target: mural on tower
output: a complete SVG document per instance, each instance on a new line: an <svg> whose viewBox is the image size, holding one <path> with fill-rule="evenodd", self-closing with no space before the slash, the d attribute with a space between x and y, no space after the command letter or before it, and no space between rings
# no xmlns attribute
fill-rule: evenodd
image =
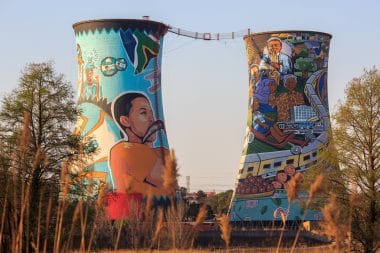
<svg viewBox="0 0 380 253"><path fill-rule="evenodd" d="M308 168L316 163L323 147L327 142L327 132L330 126L327 91L327 75L329 44L332 35L323 33L307 31L283 31L277 32L260 33L244 36L245 41L249 68L249 93L248 116L245 140L240 163L235 190L230 210L230 220L235 221L256 221L281 219L281 212L285 213L288 220L298 220L302 218L303 212L296 203L288 207L286 191L287 182L297 173L304 173ZM322 215L318 212L309 211L305 220L318 220Z"/></svg>
<svg viewBox="0 0 380 253"><path fill-rule="evenodd" d="M128 217L133 210L129 207L136 208L148 193L153 194L155 203L164 204L169 201L163 188L163 179L164 159L168 152L168 143L165 128L162 104L161 85L161 65L163 37L167 30L167 26L161 23L145 20L94 20L81 22L73 25L75 32L76 40L78 72L78 106L81 113L74 132L93 139L91 145L98 150L86 168L80 168L86 173L86 177L106 183L112 191L107 198L107 208L108 216L112 219Z"/></svg>

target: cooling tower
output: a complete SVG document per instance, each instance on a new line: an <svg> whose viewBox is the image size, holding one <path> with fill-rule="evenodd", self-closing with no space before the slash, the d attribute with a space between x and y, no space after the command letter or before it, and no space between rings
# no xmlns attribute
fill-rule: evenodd
<svg viewBox="0 0 380 253"><path fill-rule="evenodd" d="M310 31L280 31L252 34L244 36L249 68L249 100L247 126L243 149L235 189L230 208L230 221L266 221L281 220L281 213L291 221L301 220L305 212L298 200L293 201L289 208L286 190L288 182L297 173L304 173L320 159L321 151L328 141L327 133L330 126L328 105L327 86L327 75L329 44L332 35ZM306 212L305 220L318 220L322 217L320 212L310 210ZM307 194L301 193L297 196L301 199L307 198Z"/></svg>
<svg viewBox="0 0 380 253"><path fill-rule="evenodd" d="M130 19L112 20L95 20L80 22L73 25L75 32L77 53L78 75L78 106L81 112L75 131L83 136L92 138L90 149L96 149L95 153L87 162L87 167L81 169L86 178L105 183L109 191L107 195L106 208L109 218L114 219L128 217L139 212L140 204L147 194L153 194L155 204L164 204L168 201L163 188L163 171L164 157L168 150L168 143L165 129L161 90L161 64L163 37L167 31L167 26L161 23L147 20L134 20Z"/></svg>

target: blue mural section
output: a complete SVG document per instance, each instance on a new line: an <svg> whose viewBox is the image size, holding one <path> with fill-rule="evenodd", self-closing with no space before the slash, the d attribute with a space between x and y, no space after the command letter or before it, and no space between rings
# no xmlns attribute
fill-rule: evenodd
<svg viewBox="0 0 380 253"><path fill-rule="evenodd" d="M246 45L249 70L249 98L246 134L233 198L230 211L230 220L235 221L264 221L281 219L281 211L290 220L300 220L304 213L301 203L308 196L301 193L295 201L288 206L286 190L289 181L298 173L304 173L319 161L321 152L328 141L327 132L330 126L327 90L327 74L329 46L331 35L317 32L301 31L283 31L248 35L244 38ZM320 212L308 210L306 214L306 220L319 220L321 216Z"/></svg>
<svg viewBox="0 0 380 253"><path fill-rule="evenodd" d="M140 202L148 193L154 195L158 199L165 198L166 194L163 188L163 170L165 157L168 152L168 143L165 129L161 90L161 66L163 37L167 30L165 25L157 22L141 20L97 20L78 23L74 25L77 47L78 81L78 106L81 112L75 131L83 136L93 138L92 145L97 151L92 159L88 161L88 166L82 170L87 173L87 177L104 182L114 194L108 204L108 210L110 218L115 219L129 216L131 201Z"/></svg>

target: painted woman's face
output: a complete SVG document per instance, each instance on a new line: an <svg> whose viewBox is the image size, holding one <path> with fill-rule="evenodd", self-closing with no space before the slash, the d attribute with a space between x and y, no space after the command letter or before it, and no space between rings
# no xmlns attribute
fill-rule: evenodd
<svg viewBox="0 0 380 253"><path fill-rule="evenodd" d="M141 137L143 137L152 124L154 119L153 116L153 112L150 104L147 99L142 97L137 97L139 98L136 98L131 102L132 106L130 110L129 114L127 117L127 121L128 125L125 125L125 127L129 127L134 133ZM156 137L155 133L149 137L148 141L154 141Z"/></svg>

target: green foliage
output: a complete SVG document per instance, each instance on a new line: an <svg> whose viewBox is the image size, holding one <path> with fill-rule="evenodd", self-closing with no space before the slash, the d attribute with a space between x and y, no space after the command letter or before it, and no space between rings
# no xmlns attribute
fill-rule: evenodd
<svg viewBox="0 0 380 253"><path fill-rule="evenodd" d="M189 203L186 208L184 218L185 221L195 221L200 209L201 209L202 204L198 203ZM213 210L212 209L210 205L206 205L206 218L204 219L208 220L214 218Z"/></svg>
<svg viewBox="0 0 380 253"><path fill-rule="evenodd" d="M306 72L314 71L316 70L316 66L313 59L311 58L305 58L301 57L297 59L294 65L295 68L301 71L308 71Z"/></svg>
<svg viewBox="0 0 380 253"><path fill-rule="evenodd" d="M196 193L196 200L200 202L204 202L206 200L207 196L207 195L204 191L200 190Z"/></svg>
<svg viewBox="0 0 380 253"><path fill-rule="evenodd" d="M233 191L231 190L227 190L227 191L216 194L215 195L208 198L208 202L211 207L212 211L215 215L226 214L228 211L232 195Z"/></svg>

